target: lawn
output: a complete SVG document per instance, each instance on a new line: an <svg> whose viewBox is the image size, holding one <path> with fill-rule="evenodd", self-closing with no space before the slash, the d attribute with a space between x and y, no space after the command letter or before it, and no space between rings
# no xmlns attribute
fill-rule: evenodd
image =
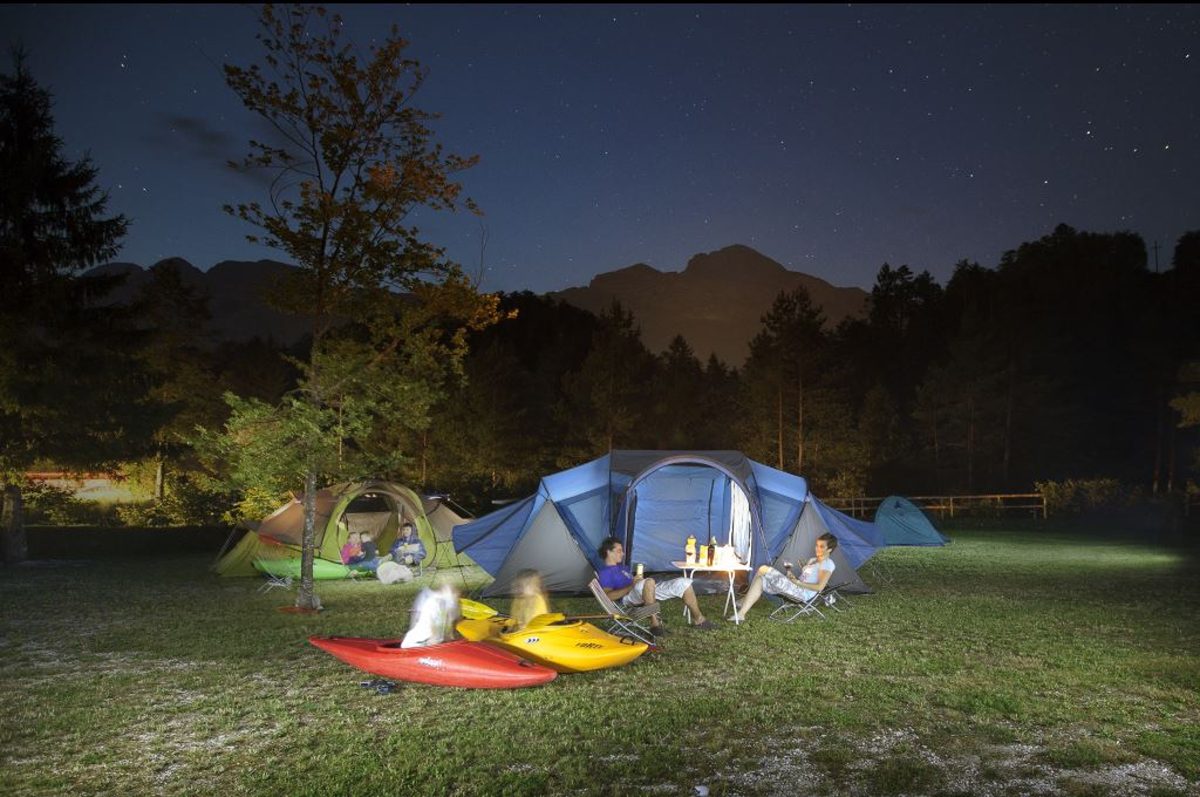
<svg viewBox="0 0 1200 797"><path fill-rule="evenodd" d="M0 794L96 794L646 794L1169 795L1200 794L1200 582L1195 547L1160 547L1051 531L950 530L954 543L940 550L892 549L878 555L891 579L863 571L878 593L854 598L848 610L783 626L767 620L768 602L753 609L748 625L705 633L683 628L679 602L668 603L666 643L625 668L562 676L547 686L513 691L462 690L410 685L384 696L359 686L368 677L307 644L308 634L383 636L402 634L417 586L368 582L318 584L325 611L313 617L278 612L291 596L250 579L218 579L205 570L211 558L192 554L39 561L0 571ZM592 614L592 598L554 598L555 609ZM703 596L704 611L718 618L722 596ZM478 587L484 577L475 569L455 575Z"/></svg>

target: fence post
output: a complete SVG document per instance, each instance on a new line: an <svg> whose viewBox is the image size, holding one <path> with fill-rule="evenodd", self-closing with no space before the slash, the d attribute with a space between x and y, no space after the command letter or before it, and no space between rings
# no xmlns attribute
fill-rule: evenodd
<svg viewBox="0 0 1200 797"><path fill-rule="evenodd" d="M950 518L953 519L954 517L954 496L949 496L949 508Z"/></svg>

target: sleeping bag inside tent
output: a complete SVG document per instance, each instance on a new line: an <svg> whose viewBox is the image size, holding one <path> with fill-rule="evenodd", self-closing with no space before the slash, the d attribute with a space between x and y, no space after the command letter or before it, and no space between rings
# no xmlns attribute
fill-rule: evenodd
<svg viewBox="0 0 1200 797"><path fill-rule="evenodd" d="M512 595L516 574L527 567L539 570L549 592L584 593L595 571L603 566L597 554L600 543L610 535L624 542L627 563L643 563L648 572L679 574L672 562L682 560L689 534L701 545L715 537L719 545L733 545L736 554L753 569L763 564L776 564L784 557L805 559L813 555L816 535L831 530L840 540L834 560L849 590L869 591L854 572L881 544L873 524L857 521L822 505L809 495L805 479L754 462L737 451L618 451L542 479L536 494L454 529L454 548L469 555L495 580L482 591L485 596Z"/></svg>
<svg viewBox="0 0 1200 797"><path fill-rule="evenodd" d="M451 530L464 520L449 508L443 498L426 498L399 484L375 480L335 485L319 490L316 495L315 557L325 562L341 565L340 552L351 532L370 532L382 554L387 552L404 522L412 522L427 552L423 565L444 567L470 563L468 559L455 553L451 541ZM213 570L223 576L247 576L256 574L255 560L300 558L303 538L304 510L302 497L296 497L267 517L256 529L247 531L241 539L218 558Z"/></svg>

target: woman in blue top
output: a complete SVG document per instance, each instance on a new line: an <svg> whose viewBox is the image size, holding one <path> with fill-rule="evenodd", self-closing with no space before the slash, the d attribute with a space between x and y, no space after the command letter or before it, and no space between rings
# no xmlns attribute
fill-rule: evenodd
<svg viewBox="0 0 1200 797"><path fill-rule="evenodd" d="M747 612L759 599L764 591L770 594L785 594L798 601L807 601L824 589L835 568L835 564L830 556L838 544L836 537L828 532L817 538L815 545L815 555L803 566L799 579L792 574L790 564L785 562L786 575L768 565L761 566L744 597L740 608L735 607L736 619L745 623Z"/></svg>

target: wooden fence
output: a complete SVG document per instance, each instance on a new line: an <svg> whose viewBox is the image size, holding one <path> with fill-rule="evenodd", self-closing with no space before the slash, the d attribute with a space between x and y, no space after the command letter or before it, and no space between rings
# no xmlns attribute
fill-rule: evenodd
<svg viewBox="0 0 1200 797"><path fill-rule="evenodd" d="M1045 498L1039 493L961 495L953 496L904 496L909 500L926 511L940 518L979 514L1029 514L1045 520L1047 514ZM855 497L824 500L826 504L857 519L872 520L876 510L885 497Z"/></svg>

